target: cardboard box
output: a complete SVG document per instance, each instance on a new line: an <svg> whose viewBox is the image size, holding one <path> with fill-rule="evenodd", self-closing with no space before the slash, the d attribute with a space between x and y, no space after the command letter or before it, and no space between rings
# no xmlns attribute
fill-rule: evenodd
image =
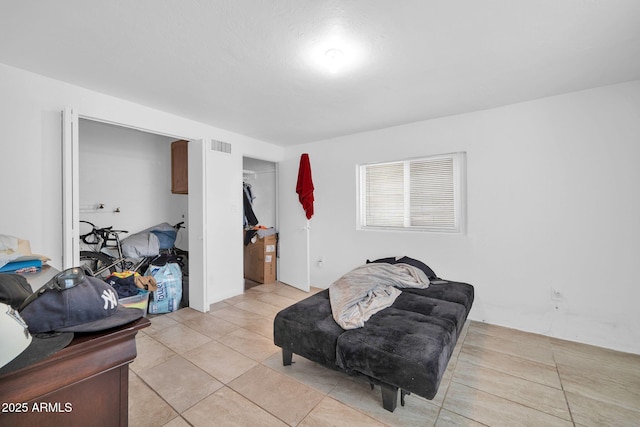
<svg viewBox="0 0 640 427"><path fill-rule="evenodd" d="M250 243L244 247L244 278L260 283L270 283L275 282L277 277L276 254L277 234L262 238L257 238L255 243Z"/></svg>

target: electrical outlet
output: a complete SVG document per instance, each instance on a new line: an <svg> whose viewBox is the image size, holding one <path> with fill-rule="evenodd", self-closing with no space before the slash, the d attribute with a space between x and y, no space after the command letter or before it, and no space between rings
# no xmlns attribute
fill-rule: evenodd
<svg viewBox="0 0 640 427"><path fill-rule="evenodd" d="M564 297L563 293L560 290L553 288L551 290L551 300L554 301L562 301Z"/></svg>

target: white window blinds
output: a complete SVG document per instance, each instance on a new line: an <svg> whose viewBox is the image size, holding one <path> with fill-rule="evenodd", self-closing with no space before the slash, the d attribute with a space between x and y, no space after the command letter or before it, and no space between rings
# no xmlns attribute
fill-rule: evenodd
<svg viewBox="0 0 640 427"><path fill-rule="evenodd" d="M404 225L404 167L403 163L392 163L388 164L372 165L366 167L366 224L373 226L378 226L401 227Z"/></svg>
<svg viewBox="0 0 640 427"><path fill-rule="evenodd" d="M455 232L461 231L462 213L462 177L464 162L464 152L394 162L360 165L360 227L365 228L383 228L425 230Z"/></svg>

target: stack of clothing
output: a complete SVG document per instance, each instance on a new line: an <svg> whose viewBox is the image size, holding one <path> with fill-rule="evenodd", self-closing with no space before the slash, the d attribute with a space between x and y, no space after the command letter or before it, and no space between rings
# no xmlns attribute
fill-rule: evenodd
<svg viewBox="0 0 640 427"><path fill-rule="evenodd" d="M153 291L157 290L157 280L152 276L141 276L139 273L130 271L126 271L122 272L117 272L113 273L104 280L115 289L118 295L118 298L124 298L136 295L142 290L147 291Z"/></svg>
<svg viewBox="0 0 640 427"><path fill-rule="evenodd" d="M22 239L12 236L0 234L0 272L15 272L19 273L28 272L34 272L39 270L43 264L50 260L49 258L42 255L32 254L29 240Z"/></svg>

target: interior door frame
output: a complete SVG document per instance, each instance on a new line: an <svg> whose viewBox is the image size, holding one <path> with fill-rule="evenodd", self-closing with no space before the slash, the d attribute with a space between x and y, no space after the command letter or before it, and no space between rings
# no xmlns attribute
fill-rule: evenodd
<svg viewBox="0 0 640 427"><path fill-rule="evenodd" d="M206 196L207 192L206 185L206 140L189 140L188 147L188 179L189 185L188 198L189 234L189 306L201 312L209 311L207 278L208 274L207 237L208 233L206 228L207 208ZM193 270L192 265L201 266ZM197 296L194 300L193 295Z"/></svg>
<svg viewBox="0 0 640 427"><path fill-rule="evenodd" d="M311 284L310 271L310 235L311 223L307 218L299 202L297 193L295 192L296 182L299 166L299 161L297 157L281 161L278 165L278 216L279 246L278 273L279 281L309 293Z"/></svg>
<svg viewBox="0 0 640 427"><path fill-rule="evenodd" d="M62 220L62 265L64 269L79 265L79 145L80 141L79 128L79 120L84 119L168 137L172 138L189 140L191 145L192 138L172 134L152 129L141 128L131 124L116 122L98 117L80 114L77 108L65 107L62 113ZM200 311L208 311L206 292L207 285L202 280L189 280L189 304ZM204 230L204 212L196 212L189 208L189 226L199 230ZM206 277L206 262L190 259L190 276ZM207 232L198 235L198 239L192 240L190 233L189 244L190 248L198 242L198 248L207 246ZM189 182L202 181L203 192L197 193L204 198L204 168L199 177L190 171ZM191 208L195 195L189 194L189 205ZM199 205L207 204L204 200L200 200Z"/></svg>
<svg viewBox="0 0 640 427"><path fill-rule="evenodd" d="M62 240L63 244L62 257L62 268L66 269L79 265L79 163L79 118L76 110L71 107L65 107L62 113L62 179L63 183L62 194L63 205L62 218Z"/></svg>

